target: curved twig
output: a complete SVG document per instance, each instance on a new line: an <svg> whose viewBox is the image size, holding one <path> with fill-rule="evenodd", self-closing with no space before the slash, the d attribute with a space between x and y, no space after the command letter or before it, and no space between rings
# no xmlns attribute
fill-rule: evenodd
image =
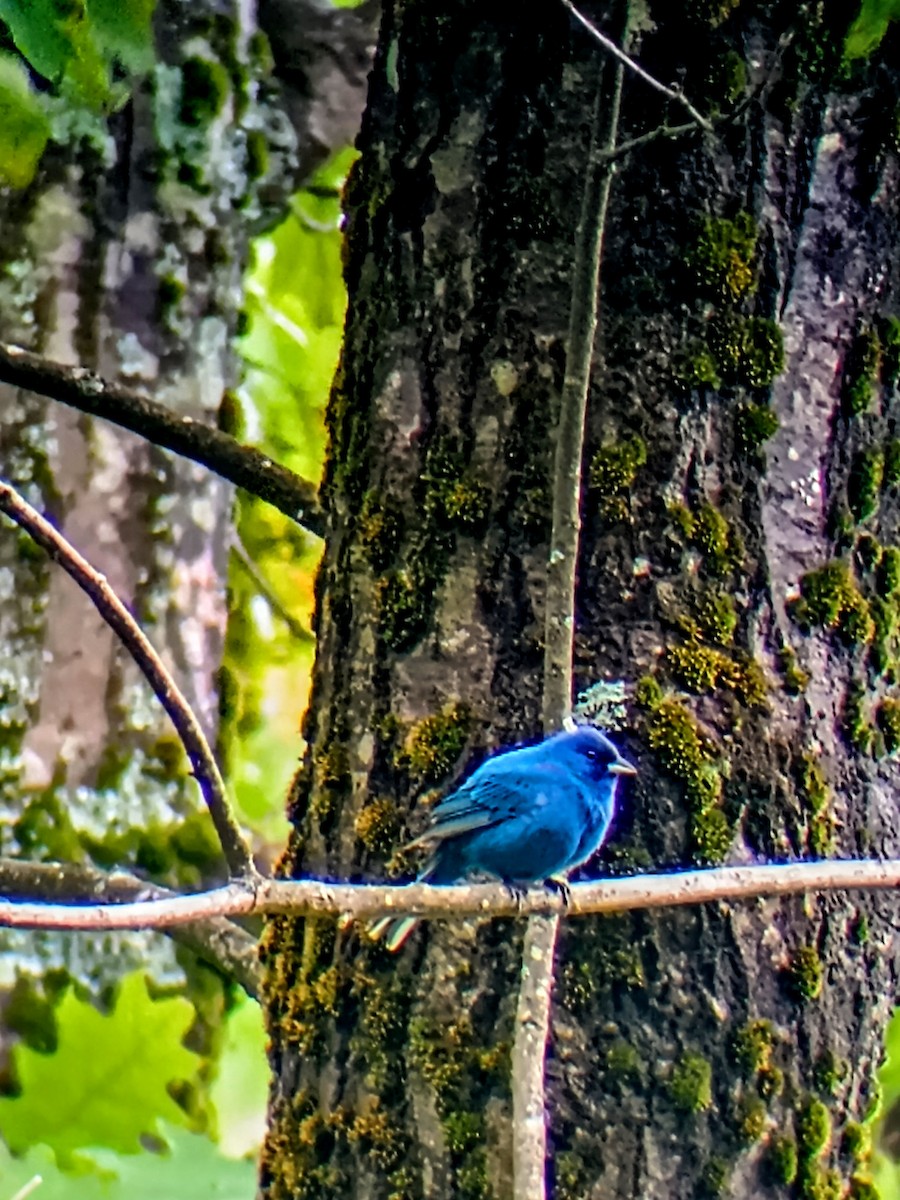
<svg viewBox="0 0 900 1200"><path fill-rule="evenodd" d="M223 779L197 717L146 636L104 576L82 557L62 535L8 484L0 481L0 509L21 527L69 574L92 601L100 614L121 640L147 679L172 721L186 752L219 838L230 873L239 876L255 876L251 851L231 810Z"/></svg>
<svg viewBox="0 0 900 1200"><path fill-rule="evenodd" d="M180 416L133 389L107 381L87 370L51 362L19 347L0 344L0 381L30 391L121 426L163 448L194 461L272 505L313 534L324 536L325 523L315 486L254 448L246 446L222 431L186 416Z"/></svg>

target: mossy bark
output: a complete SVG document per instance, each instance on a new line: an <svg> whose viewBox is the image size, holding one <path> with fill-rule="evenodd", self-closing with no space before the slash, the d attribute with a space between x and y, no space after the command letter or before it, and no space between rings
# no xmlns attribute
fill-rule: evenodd
<svg viewBox="0 0 900 1200"><path fill-rule="evenodd" d="M877 715L896 685L895 598L882 548L897 540L897 492L883 487L861 525L843 513L855 457L891 436L898 400L887 349L897 295L896 145L869 88L897 89L889 56L841 73L843 11L750 3L652 5L640 35L640 61L661 80L679 79L705 113L733 113L714 132L653 141L619 162L606 235L588 450L596 465L585 493L576 639L577 684L622 678L634 687L626 749L642 771L597 872L831 853L897 853L891 762ZM283 870L360 880L410 868L399 846L427 822L427 798L492 745L536 735L538 722L552 432L564 363L571 253L595 90L611 81L594 45L552 5L531 22L514 6L472 3L387 4L356 171L349 190L347 342L330 406L329 535L319 586L319 647L306 760L290 797L294 831ZM866 1112L897 972L885 950L897 907L890 897L830 896L566 922L560 953L547 1093L556 1197L778 1196L789 1183L814 1200L862 1169L840 1131ZM509 1197L511 1181L508 1065L522 929L515 921L435 924L395 958L333 922L274 919L265 938L274 1085L261 1188L267 1197ZM623 140L670 121L657 94L631 79L623 100ZM803 577L842 557L844 588L803 607ZM879 332L878 370L854 368L860 330ZM848 388L864 374L869 403L847 405ZM605 29L618 17L602 4L585 10Z"/></svg>

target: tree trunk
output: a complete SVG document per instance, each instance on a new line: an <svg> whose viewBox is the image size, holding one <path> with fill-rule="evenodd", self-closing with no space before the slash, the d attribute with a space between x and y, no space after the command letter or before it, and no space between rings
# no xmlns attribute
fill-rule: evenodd
<svg viewBox="0 0 900 1200"><path fill-rule="evenodd" d="M139 387L174 410L214 423L225 389L235 381L232 348L246 247L248 213L258 207L248 161L247 130L265 114L247 101L249 31L217 4L173 2L157 9L161 61L108 126L77 112L45 155L38 176L25 193L3 193L0 248L3 270L0 338ZM3 796L4 854L132 865L186 882L220 868L219 853L169 721L114 635L70 579L5 525L0 543L5 599L0 609L0 642L4 679ZM0 470L40 508L44 508L133 608L213 738L219 723L215 676L221 661L231 487L198 466L171 457L107 424L4 386L0 394ZM94 939L3 932L3 948L18 947L30 966L67 964L78 977L113 981L128 964L151 964L155 975L180 974L167 941L147 935Z"/></svg>
<svg viewBox="0 0 900 1200"><path fill-rule="evenodd" d="M632 699L624 744L641 769L608 851L590 873L825 854L898 853L891 752L900 744L897 700L897 402L896 147L890 120L898 79L887 51L841 74L844 11L748 3L652 5L633 41L644 67L718 119L712 133L655 138L617 161L602 270L600 327L589 417L590 484L585 493L576 647L578 686L624 679ZM520 6L388 4L349 203L347 344L330 404L329 535L319 586L319 646L306 759L291 800L294 832L283 869L357 880L412 870L402 844L426 825L428 799L492 746L538 734L553 428L564 367L572 249L598 86L601 116L613 79L599 49L559 5L525 20ZM855 894L567 921L558 956L547 1100L555 1197L656 1198L780 1195L795 1180L807 1200L836 1196L861 1165L858 1122L867 1109L896 974L888 950L895 901ZM395 956L331 921L274 919L266 937L274 1090L261 1184L267 1197L506 1197L511 1194L510 1057L522 931L519 921L434 923ZM623 103L622 142L685 117L629 73ZM585 5L586 15L611 33L622 24L612 6Z"/></svg>

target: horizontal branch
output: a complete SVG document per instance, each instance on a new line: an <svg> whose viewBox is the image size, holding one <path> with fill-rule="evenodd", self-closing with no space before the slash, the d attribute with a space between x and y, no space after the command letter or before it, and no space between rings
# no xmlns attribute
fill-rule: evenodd
<svg viewBox="0 0 900 1200"><path fill-rule="evenodd" d="M18 347L0 344L0 382L39 394L125 428L159 446L198 463L273 506L312 533L323 537L325 525L315 486L253 447L246 446L217 428L173 412L133 389L107 381L85 369L57 364Z"/></svg>
<svg viewBox="0 0 900 1200"><path fill-rule="evenodd" d="M584 882L572 885L568 906L557 891L533 887L519 901L500 884L462 884L439 888L422 882L403 886L264 879L237 881L210 891L167 899L117 904L45 905L7 899L0 901L0 926L47 929L91 930L165 928L212 917L280 913L299 915L341 914L360 921L400 914L455 920L465 916L506 917L548 912L568 916L671 907L721 901L734 901L820 891L893 889L900 886L900 859L885 860L841 860L727 867Z"/></svg>
<svg viewBox="0 0 900 1200"><path fill-rule="evenodd" d="M166 888L153 884L122 870L106 872L87 865L0 858L0 894L14 895L20 899L64 901L67 906L81 905L88 899L110 904L153 901L170 898L177 894ZM261 980L257 939L239 925L224 917L170 926L162 932L190 950L201 960L237 982L251 997L260 998Z"/></svg>
<svg viewBox="0 0 900 1200"><path fill-rule="evenodd" d="M251 850L232 812L220 771L198 719L147 637L109 582L42 516L8 484L0 481L0 509L29 534L34 541L63 568L92 601L100 615L120 639L145 677L170 718L183 745L211 817L231 874L253 876L255 871Z"/></svg>

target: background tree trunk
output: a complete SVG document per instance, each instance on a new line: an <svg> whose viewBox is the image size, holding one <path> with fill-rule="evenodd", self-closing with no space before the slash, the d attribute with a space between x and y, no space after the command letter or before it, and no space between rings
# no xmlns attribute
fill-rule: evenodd
<svg viewBox="0 0 900 1200"><path fill-rule="evenodd" d="M232 349L250 212L259 213L247 145L265 112L248 101L251 29L219 5L170 3L157 7L160 62L108 127L85 115L62 128L26 193L2 193L0 338L143 388L176 411L214 422L225 391L235 381ZM5 598L0 615L0 658L3 664L3 853L126 864L188 880L219 867L219 852L169 721L118 641L71 580L28 546L28 538L5 531L0 543ZM172 669L210 736L215 737L219 717L215 677L221 661L232 488L201 467L170 457L130 434L4 386L0 392L0 470L40 508L45 508L133 608ZM150 963L157 977L179 972L168 941L143 935L96 939L4 933L3 950L16 947L35 968L64 964L78 976L111 982L130 966Z"/></svg>
<svg viewBox="0 0 900 1200"><path fill-rule="evenodd" d="M679 81L702 112L735 114L707 135L660 138L618 161L602 271L601 324L590 413L591 486L585 494L576 666L580 686L624 678L634 697L625 744L642 769L601 869L623 872L714 860L896 852L894 702L897 604L895 415L897 402L896 149L890 119L898 84L887 44L874 61L840 74L846 13L836 5L652 4L639 32L640 61L663 82ZM564 365L572 248L596 89L611 88L611 71L561 6L524 21L521 8L470 3L386 6L357 169L349 191L347 340L330 407L329 536L320 582L319 645L306 763L296 783L286 872L364 879L412 868L399 847L426 824L428 793L451 784L487 747L537 734L552 433ZM793 1181L808 1200L837 1196L860 1164L860 1130L895 989L892 898L834 896L567 922L559 953L548 1092L556 1197L777 1196ZM261 1183L267 1197L503 1197L511 1194L509 1061L522 929L517 921L441 924L419 933L397 958L332 922L277 919L265 939L275 1085ZM683 117L631 77L623 97L623 141ZM585 13L610 32L623 20L613 6L585 5Z"/></svg>

